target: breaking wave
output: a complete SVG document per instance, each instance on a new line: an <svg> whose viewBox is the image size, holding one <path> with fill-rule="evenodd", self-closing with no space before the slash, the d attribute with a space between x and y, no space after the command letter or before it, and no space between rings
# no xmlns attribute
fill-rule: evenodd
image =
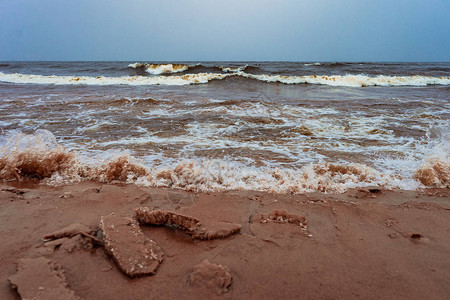
<svg viewBox="0 0 450 300"><path fill-rule="evenodd" d="M219 66L218 68L225 72L235 72L233 73L241 72L248 68L250 66L246 65L245 66L233 67L227 67Z"/></svg>
<svg viewBox="0 0 450 300"><path fill-rule="evenodd" d="M322 64L318 62L314 62L316 63L306 63L303 65L308 67L311 66L321 66Z"/></svg>
<svg viewBox="0 0 450 300"><path fill-rule="evenodd" d="M128 66L135 69L140 68L145 68L145 71L150 74L154 75L167 74L183 72L187 70L191 67L195 67L196 65L173 64L149 64L137 63L133 63Z"/></svg>
<svg viewBox="0 0 450 300"><path fill-rule="evenodd" d="M414 179L418 180L425 186L429 187L450 188L450 135L448 132L446 137L445 135L441 140L443 140L433 148L431 152L424 160L417 169L414 174Z"/></svg>
<svg viewBox="0 0 450 300"><path fill-rule="evenodd" d="M360 164L334 164L326 162L310 163L298 169L248 166L238 162L220 159L183 160L167 166L148 166L127 153L103 153L101 157L91 157L68 150L58 143L54 135L46 130L38 130L33 134L27 134L17 131L0 138L0 180L11 180L37 179L49 184L60 184L85 180L92 180L102 182L118 181L146 186L178 188L191 191L255 190L276 193L299 193L316 191L325 192L343 192L350 188L376 185L387 188L414 189L422 186L449 187L450 166L448 145L440 145L446 147L444 154L431 156L419 167L414 176L415 184L410 184L411 179L405 180L399 176Z"/></svg>
<svg viewBox="0 0 450 300"><path fill-rule="evenodd" d="M59 76L53 75L47 76L43 75L7 74L0 72L0 82L35 84L77 85L172 85L170 86L196 84L209 82L211 80L220 80L235 74L222 74L206 73L190 74L175 76L157 76L153 77L141 76L132 76L110 77L99 76L95 77L91 76Z"/></svg>
<svg viewBox="0 0 450 300"><path fill-rule="evenodd" d="M361 74L359 75L339 75L329 76L325 75L293 76L271 75L257 75L240 72L239 75L243 77L254 79L267 82L275 82L287 84L314 84L334 86L359 87L374 86L416 86L439 85L450 85L450 77L439 77L421 76L417 75L413 76L387 76L383 75L375 76L370 76Z"/></svg>
<svg viewBox="0 0 450 300"><path fill-rule="evenodd" d="M450 77L441 77L421 76L417 75L411 76L389 76L381 75L377 76L359 75L337 75L329 76L325 75L293 76L271 75L256 75L229 68L223 68L230 71L226 73L202 73L181 75L163 76L131 76L109 77L99 76L95 77L91 76L67 76L45 75L32 75L15 73L13 74L8 74L0 72L0 82L35 84L79 85L185 85L207 83L212 80L221 80L231 76L252 79L270 83L297 84L311 84L335 86L356 87L379 86L416 86L439 85L450 85Z"/></svg>
<svg viewBox="0 0 450 300"><path fill-rule="evenodd" d="M145 167L132 162L132 158L126 154L122 154L106 160L97 166L93 166L92 163L57 143L55 136L49 131L40 129L33 134L25 134L21 132L13 132L7 137L0 141L0 179L9 181L13 180L32 179L45 180L50 183L60 183L75 182L83 180L95 180L105 182L116 180L123 181L135 179L140 176L144 176L147 172Z"/></svg>
<svg viewBox="0 0 450 300"><path fill-rule="evenodd" d="M192 70L198 68L209 69L215 71L221 71L229 73L234 73L244 71L249 65L239 66L207 66L200 64L186 65L188 64L154 64L138 63L136 62L127 66L134 69L145 68L146 72L153 75L168 74L183 72L188 70Z"/></svg>
<svg viewBox="0 0 450 300"><path fill-rule="evenodd" d="M34 135L30 135L19 133L13 135L7 139L5 144L0 149L0 179L7 180L19 180L23 178L30 178L41 179L50 177L54 174L61 172L66 172L72 168L76 159L74 153L68 152L61 146L56 144L56 139L51 133L43 130L38 130Z"/></svg>

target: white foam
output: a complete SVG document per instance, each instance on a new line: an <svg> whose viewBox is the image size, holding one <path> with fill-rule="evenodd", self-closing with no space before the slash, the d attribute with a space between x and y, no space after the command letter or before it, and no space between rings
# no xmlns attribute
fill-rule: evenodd
<svg viewBox="0 0 450 300"><path fill-rule="evenodd" d="M431 128L428 133L429 138L433 139L434 143L431 143L431 147L428 148L423 159L415 164L413 165L416 166L414 176L416 179L420 180L424 183L427 182L427 185L432 186L450 188L450 121L444 126ZM428 172L428 178L423 178L424 172Z"/></svg>
<svg viewBox="0 0 450 300"><path fill-rule="evenodd" d="M336 75L330 76L326 75L294 76L270 75L256 75L243 72L238 72L238 75L245 77L267 82L278 82L286 84L304 84L304 83L325 85L334 86L360 87L371 86L415 86L438 85L450 85L450 77L439 77L421 76L417 75L413 76L387 76L383 75L375 76L370 76L361 74L359 75Z"/></svg>
<svg viewBox="0 0 450 300"><path fill-rule="evenodd" d="M9 132L5 135L0 136L0 155L7 155L12 152L22 151L27 150L33 148L40 149L43 151L47 151L54 148L58 145L56 138L50 131L41 129L37 129L34 134L27 134L23 133L19 130L14 130Z"/></svg>
<svg viewBox="0 0 450 300"><path fill-rule="evenodd" d="M299 170L275 168L263 168L249 167L237 162L216 159L210 160L185 161L171 167L153 169L149 176L140 178L134 183L149 186L180 188L188 190L201 191L248 190L265 191L275 193L298 193L315 191L330 192L342 192L350 188L375 184L383 186L390 186L393 181L390 176L385 176L376 170L362 165L354 164L342 167L323 162L315 164L309 164Z"/></svg>
<svg viewBox="0 0 450 300"><path fill-rule="evenodd" d="M304 66L319 66L322 64L318 62L314 62L316 63L305 63Z"/></svg>
<svg viewBox="0 0 450 300"><path fill-rule="evenodd" d="M139 63L135 62L137 63L130 64L127 66L135 69L145 67L147 73L154 75L166 74L182 72L187 70L191 67L196 66L194 65L170 64L147 64Z"/></svg>
<svg viewBox="0 0 450 300"><path fill-rule="evenodd" d="M82 134L86 132L94 132L99 130L103 128L106 128L110 126L117 125L117 123L115 122L110 121L106 120L96 120L93 122L88 122L90 123L89 125L81 126L77 128L76 128L75 132L79 134Z"/></svg>
<svg viewBox="0 0 450 300"><path fill-rule="evenodd" d="M205 159L179 160L162 157L159 153L152 154L152 159L146 159L146 165L141 161L134 158L128 153L117 151L98 152L94 157L87 154L68 152L57 142L55 136L51 132L44 130L38 130L33 134L25 134L19 131L12 132L6 136L0 137L0 158L7 167L20 168L20 158L23 153L34 154L30 157L38 164L40 154L43 158L50 152L64 154L70 161L64 160L64 169L53 165L50 170L54 170L48 181L54 184L83 180L94 180L107 181L116 165L120 170L120 177L130 183L151 186L168 187L199 191L252 190L279 193L299 193L315 191L328 192L342 192L350 188L376 185L387 188L413 189L423 186L413 178L413 174L404 171L413 161L415 168L420 162L417 157L406 159L401 163L397 162L394 168L402 168L397 172L392 169L370 167L362 164L350 163L333 164L323 161L307 164L299 168L260 166L252 165L251 161L245 162L228 159ZM421 161L427 163L436 158L448 169L450 164L450 153L449 140L446 138L431 149L429 155ZM153 163L153 159L164 162L158 166ZM13 166L8 165L9 160ZM18 168L17 174L21 174Z"/></svg>
<svg viewBox="0 0 450 300"><path fill-rule="evenodd" d="M237 67L219 67L222 71L227 72L234 72L234 73L243 71L249 66L247 65L243 66Z"/></svg>
<svg viewBox="0 0 450 300"><path fill-rule="evenodd" d="M153 75L157 75L171 73L177 73L182 72L188 70L190 66L186 65L163 64L162 64L160 65L146 65L146 72Z"/></svg>
<svg viewBox="0 0 450 300"><path fill-rule="evenodd" d="M181 76L158 76L154 77L138 76L105 77L101 76L96 77L88 76L67 76L45 75L31 75L15 73L13 74L7 74L0 72L0 82L20 83L31 84L44 84L67 85L136 85L134 86L143 85L188 85L193 84L206 83L212 80L221 80L234 74L219 74L207 73L189 74Z"/></svg>
<svg viewBox="0 0 450 300"><path fill-rule="evenodd" d="M135 62L137 63L130 64L127 66L135 69L138 68L145 67L146 65L147 64L139 63Z"/></svg>
<svg viewBox="0 0 450 300"><path fill-rule="evenodd" d="M450 77L411 76L387 76L381 75L377 76L359 75L337 75L329 76L325 75L295 76L269 75L259 75L249 74L241 71L225 74L207 73L166 76L156 76L152 77L140 76L107 77L101 76L96 77L88 76L67 76L45 75L31 75L15 73L13 74L8 74L0 72L0 82L36 84L82 85L185 85L207 83L212 80L221 80L231 76L239 76L267 82L277 82L287 84L302 84L306 83L313 84L335 86L357 87L374 86L416 86L439 85L450 85ZM159 70L166 67L156 67L152 74L161 74Z"/></svg>

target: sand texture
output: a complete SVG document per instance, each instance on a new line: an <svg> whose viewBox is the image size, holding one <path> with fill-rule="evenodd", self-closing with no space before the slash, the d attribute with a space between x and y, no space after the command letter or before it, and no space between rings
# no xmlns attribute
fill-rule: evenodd
<svg viewBox="0 0 450 300"><path fill-rule="evenodd" d="M28 258L19 260L17 274L13 275L9 278L10 283L17 291L20 295L22 299L46 299L50 300L65 299L70 300L79 299L72 290L68 288L64 272L62 268L48 259L41 257L32 259Z"/></svg>
<svg viewBox="0 0 450 300"><path fill-rule="evenodd" d="M0 265L0 299L32 298L36 293L53 292L59 300L77 296L84 299L448 299L450 292L450 189L429 189L417 191L392 191L374 188L350 190L343 194L310 193L301 195L275 194L247 191L231 191L223 193L197 193L171 189L139 187L133 185L86 182L54 187L26 181L0 184Z"/></svg>

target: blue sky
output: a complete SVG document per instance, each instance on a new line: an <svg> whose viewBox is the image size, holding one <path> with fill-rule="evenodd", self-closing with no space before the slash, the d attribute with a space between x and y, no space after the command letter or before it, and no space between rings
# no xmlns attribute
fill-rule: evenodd
<svg viewBox="0 0 450 300"><path fill-rule="evenodd" d="M88 0L67 1L55 0L0 0L0 60L97 60L166 61L227 60L346 61L450 61L450 0L306 0L287 1L219 0L102 1Z"/></svg>

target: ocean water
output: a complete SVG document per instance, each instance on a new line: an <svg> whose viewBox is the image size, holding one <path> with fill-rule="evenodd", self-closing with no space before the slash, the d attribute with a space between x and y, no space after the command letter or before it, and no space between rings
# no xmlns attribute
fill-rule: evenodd
<svg viewBox="0 0 450 300"><path fill-rule="evenodd" d="M172 187L195 191L253 190L280 193L298 193L311 191L342 192L349 188L375 185L392 189L410 189L450 186L450 63L345 63L323 62L15 62L0 62L0 180L38 179L47 184L59 184L83 180L120 181L142 185Z"/></svg>

